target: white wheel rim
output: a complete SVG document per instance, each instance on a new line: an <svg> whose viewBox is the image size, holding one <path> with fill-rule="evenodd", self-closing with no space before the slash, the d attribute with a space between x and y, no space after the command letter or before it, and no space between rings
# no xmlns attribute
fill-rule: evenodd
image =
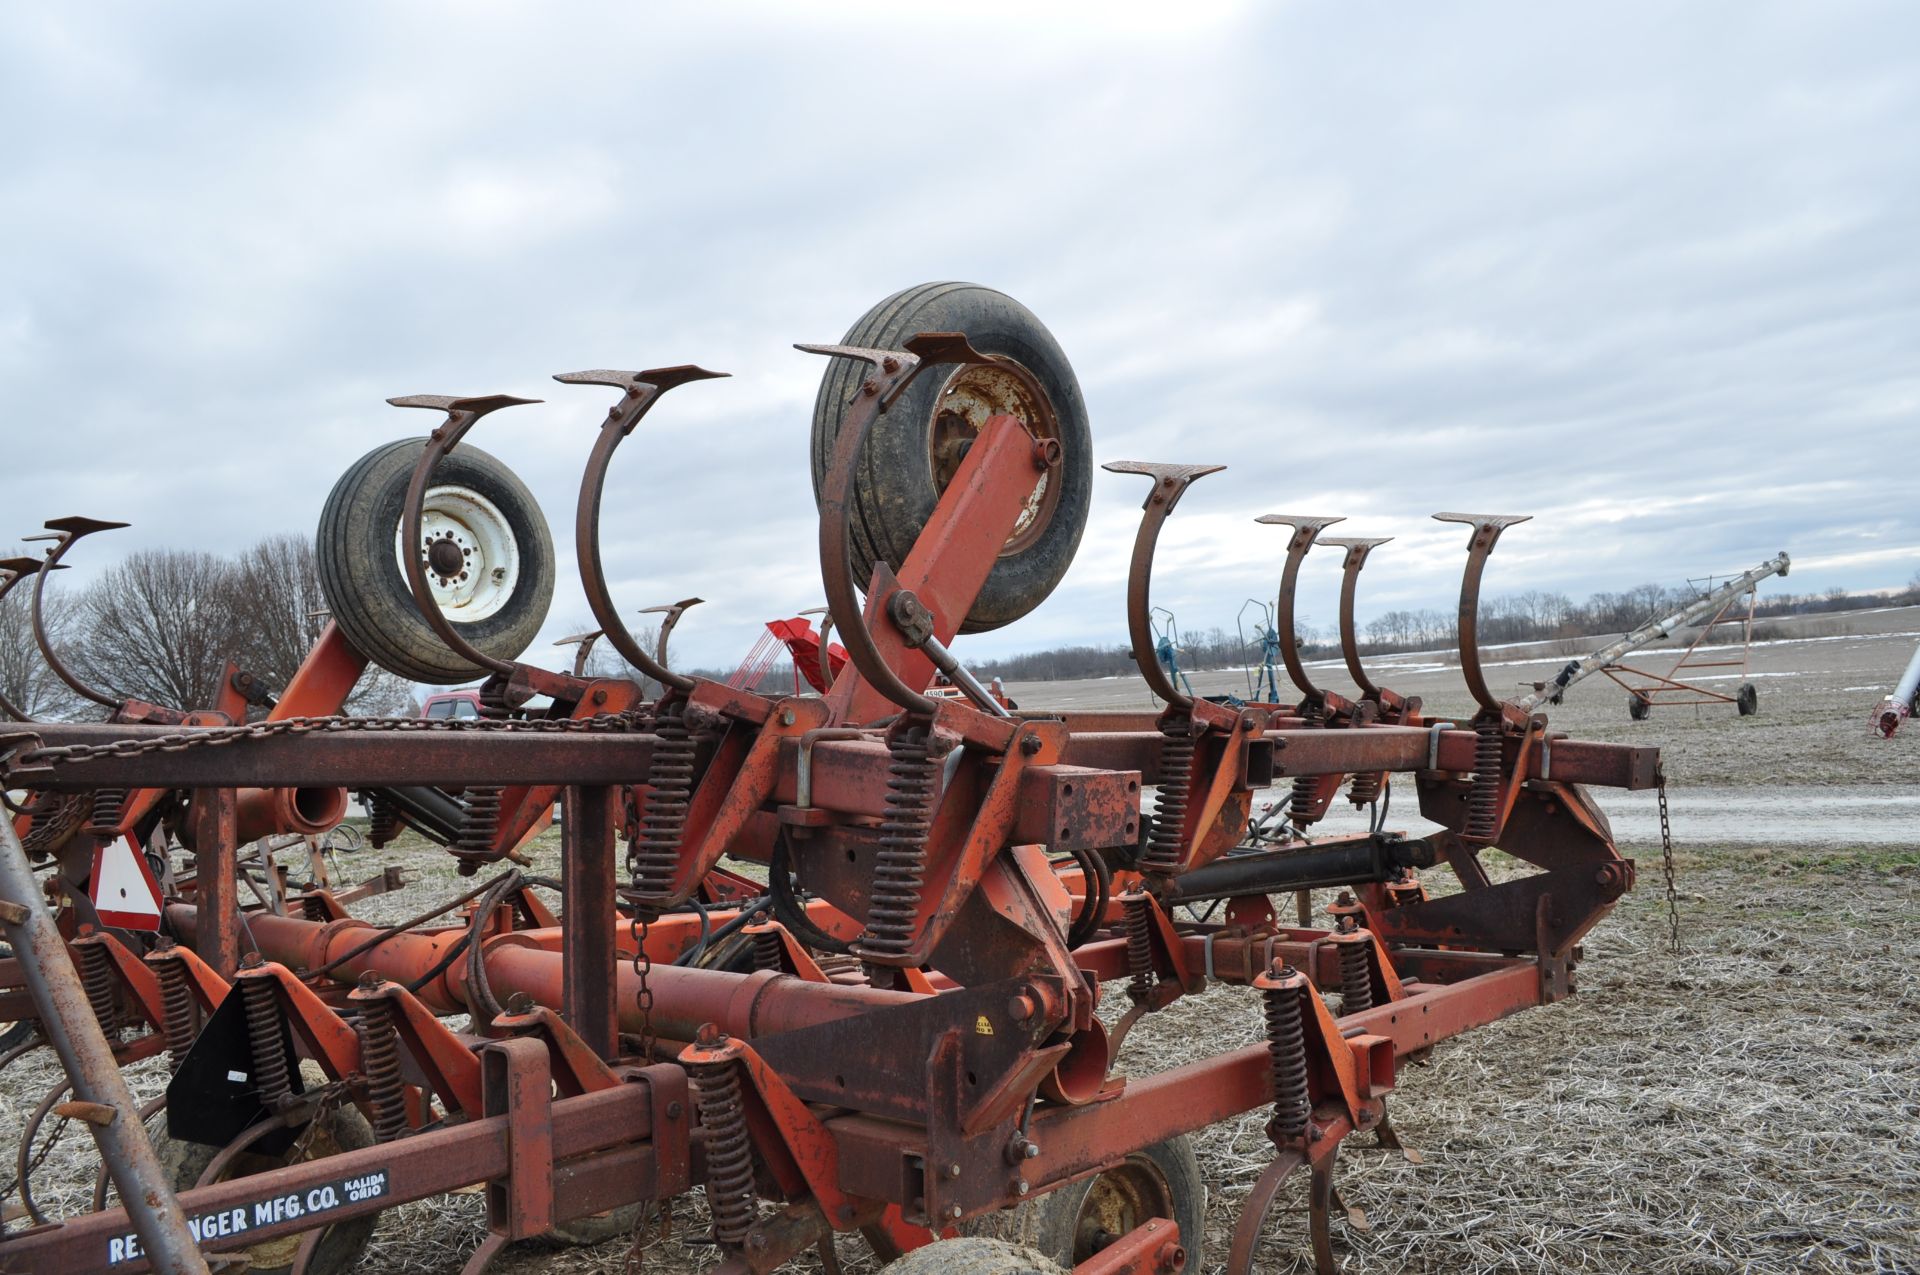
<svg viewBox="0 0 1920 1275"><path fill-rule="evenodd" d="M426 578L431 593L445 615L455 623L472 624L498 613L513 595L521 572L521 558L510 524L498 506L474 489L456 484L431 487L424 495L420 546L415 547L426 566ZM451 541L461 552L461 567L444 576L434 565L428 549L441 540ZM396 529L395 543L396 561L405 580L406 563L402 529Z"/></svg>

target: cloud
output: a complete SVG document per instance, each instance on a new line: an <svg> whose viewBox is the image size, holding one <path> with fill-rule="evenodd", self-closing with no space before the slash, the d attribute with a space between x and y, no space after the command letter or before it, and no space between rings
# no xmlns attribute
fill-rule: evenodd
<svg viewBox="0 0 1920 1275"><path fill-rule="evenodd" d="M0 182L0 366L7 421L0 501L19 525L74 512L132 520L67 578L140 546L240 547L266 532L310 530L331 480L368 448L427 423L382 406L394 393L515 391L549 401L491 417L474 440L521 470L565 542L577 476L608 398L546 380L570 368L702 362L736 376L676 392L620 455L606 508L607 560L623 605L708 597L683 627L683 659L735 663L764 619L818 603L807 435L818 364L789 343L834 338L879 297L926 278L972 278L1013 292L1044 318L1077 365L1093 416L1098 457L1226 462L1175 514L1155 592L1190 628L1229 624L1242 599L1273 592L1283 536L1251 521L1260 512L1344 513L1343 533L1397 537L1370 561L1359 609L1451 606L1466 535L1427 519L1443 507L1535 514L1501 541L1486 587L1587 592L1745 567L1784 547L1799 563L1792 587L1883 587L1910 575L1920 531L1910 490L1916 390L1916 19L1895 4L1405 10L1226 4L937 7L444 4L276 9L239 5L16 7L0 19L0 110L9 143ZM1080 559L1059 592L1024 623L961 644L994 655L1064 640L1117 641L1140 480L1101 474ZM1309 563L1302 610L1331 617L1336 559ZM569 583L543 641L586 612Z"/></svg>

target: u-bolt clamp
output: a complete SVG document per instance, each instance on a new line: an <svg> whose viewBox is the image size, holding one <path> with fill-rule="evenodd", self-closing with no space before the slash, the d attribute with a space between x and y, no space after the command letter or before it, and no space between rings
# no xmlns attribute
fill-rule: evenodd
<svg viewBox="0 0 1920 1275"><path fill-rule="evenodd" d="M458 545L449 539L428 543L423 535L425 493L436 467L479 419L501 408L541 401L508 395L457 397L434 395L413 395L387 399L392 406L444 411L445 419L432 431L411 476L403 507L401 543L407 548L402 557L407 582L419 612L443 643L459 657L500 674L512 676L516 665L482 653L465 640L441 609L428 580L429 568L444 581L452 581L464 571Z"/></svg>
<svg viewBox="0 0 1920 1275"><path fill-rule="evenodd" d="M940 365L1002 364L1006 361L977 351L961 333L920 333L893 350L830 344L796 344L796 350L868 363L874 370L864 379L836 437L826 477L820 494L819 555L830 623L838 629L849 657L862 679L908 713L931 716L939 706L920 690L907 686L880 653L860 605L851 554L851 521L856 470L873 425L901 396L923 370ZM903 590L894 595L912 600L887 610L896 626L915 617L912 595ZM917 635L901 629L910 641Z"/></svg>
<svg viewBox="0 0 1920 1275"><path fill-rule="evenodd" d="M668 689L686 692L694 687L693 679L673 673L639 644L620 616L612 600L602 562L599 525L605 478L614 452L663 394L680 385L699 380L723 378L729 375L687 364L635 372L601 369L559 374L553 378L561 383L605 385L624 390L623 397L608 411L582 477L576 512L575 543L579 574L588 604L606 639L628 663ZM664 624L659 648L664 658L666 634L672 626Z"/></svg>
<svg viewBox="0 0 1920 1275"><path fill-rule="evenodd" d="M1157 658L1151 622L1150 590L1153 560L1162 527L1187 488L1201 477L1224 470L1225 465L1185 465L1116 460L1102 465L1108 471L1148 476L1153 484L1143 505L1143 514L1134 545L1128 575L1127 612L1130 638L1137 667L1152 691L1170 706L1186 711L1192 708L1194 699L1176 686Z"/></svg>
<svg viewBox="0 0 1920 1275"><path fill-rule="evenodd" d="M1461 669L1469 690L1485 713L1497 717L1504 716L1501 703L1488 688L1482 671L1477 636L1477 621L1480 586L1487 560L1505 527L1529 520L1532 515L1488 515L1451 512L1433 514L1434 520L1466 524L1473 528L1468 561L1463 578L1458 611L1458 638Z"/></svg>
<svg viewBox="0 0 1920 1275"><path fill-rule="evenodd" d="M63 683L82 697L111 710L118 710L123 702L87 685L62 662L54 650L47 631L44 612L44 593L46 581L51 572L60 568L60 562L72 545L85 536L102 531L124 528L131 524L73 516L50 520L43 524L51 534L24 537L29 541L55 541L36 575L33 595L31 620L36 643L49 667Z"/></svg>
<svg viewBox="0 0 1920 1275"><path fill-rule="evenodd" d="M1276 624L1283 662L1291 680L1304 696L1301 707L1303 715L1317 710L1326 704L1327 694L1315 686L1307 676L1300 654L1295 619L1295 601L1300 565L1323 529L1345 519L1339 516L1302 516L1266 513L1255 520L1263 524L1288 526L1292 529L1276 605Z"/></svg>
<svg viewBox="0 0 1920 1275"><path fill-rule="evenodd" d="M25 556L0 559L0 602L4 599L20 581L42 570L43 559ZM0 692L0 712L15 721L28 722L32 720L29 715Z"/></svg>
<svg viewBox="0 0 1920 1275"><path fill-rule="evenodd" d="M1391 537L1373 538L1323 537L1318 542L1324 546L1345 549L1339 618L1342 655L1350 676L1362 693L1363 698L1384 706L1389 702L1390 692L1384 692L1370 680L1359 658L1356 616L1357 579L1372 550L1391 541ZM1391 697L1396 703L1399 697Z"/></svg>

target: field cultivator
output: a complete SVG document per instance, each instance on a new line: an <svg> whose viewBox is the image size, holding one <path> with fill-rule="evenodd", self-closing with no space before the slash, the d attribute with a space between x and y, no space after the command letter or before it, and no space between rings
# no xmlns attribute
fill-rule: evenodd
<svg viewBox="0 0 1920 1275"><path fill-rule="evenodd" d="M1324 1273L1335 1261L1337 1154L1356 1132L1397 1146L1386 1112L1400 1062L1477 1025L1569 995L1581 940L1634 881L1587 789L1655 787L1656 750L1569 740L1488 693L1473 637L1479 575L1508 517L1443 514L1472 528L1461 608L1461 660L1479 712L1456 724L1367 679L1354 641L1354 582L1375 540L1333 541L1346 552L1341 635L1358 700L1312 685L1293 635L1293 584L1328 518L1267 515L1289 531L1273 627L1298 698L1226 705L1189 695L1156 659L1150 584L1160 529L1206 466L1108 464L1149 483L1125 601L1133 652L1161 712L1014 711L977 683L952 652L957 636L1012 623L1052 592L1075 552L1092 495L1091 437L1077 381L1045 327L1010 297L946 283L889 297L836 344L799 347L829 359L812 423L822 588L847 663L819 694L765 694L675 672L664 658L677 603L651 651L626 629L602 568L599 526L614 451L668 390L716 375L693 366L556 377L617 391L579 487L574 556L602 640L661 689L522 663L554 585L552 542L525 488L465 435L514 397L394 399L444 414L433 434L377 449L346 472L327 501L317 547L333 621L297 677L258 721L237 701L179 713L101 699L107 722L17 722L0 735L0 773L19 810L0 836L0 919L14 947L0 971L7 1012L60 1054L65 1081L41 1108L85 1121L105 1162L92 1212L31 1220L0 1240L0 1271L199 1271L239 1253L257 1270L345 1271L357 1260L384 1208L484 1185L489 1233L466 1266L478 1273L512 1240L636 1233L649 1206L702 1190L717 1271L770 1272L810 1249L835 1271L834 1235L859 1232L898 1273L1202 1270L1204 1195L1191 1139L1219 1121L1266 1109L1274 1156L1243 1210L1226 1269L1268 1268L1282 1198L1303 1193L1312 1258ZM358 920L325 888L291 892L283 909L239 898L239 848L307 811L335 812L350 791L369 795L376 844L406 824L430 833L482 879L457 900L395 926ZM1141 1019L1220 984L1252 992L1214 1005L1245 1044L1159 1074L1127 1076L1114 1060ZM103 926L89 903L87 862L101 841L129 837L167 871L161 935ZM485 678L476 720L361 719L339 713L367 660L429 684ZM1377 811L1373 833L1314 841L1250 835L1255 794L1284 783L1291 826L1309 828L1341 793ZM515 856L558 801L561 875L539 879ZM136 1110L119 1067L164 1053L173 1075L164 1101ZM1384 829L1383 794L1408 781L1437 833L1411 838ZM72 519L53 555L11 568L40 586L83 525ZM1495 846L1527 869L1491 879L1478 856ZM1460 888L1429 896L1418 873L1443 864ZM1318 925L1305 904L1322 887L1343 891ZM1273 900L1299 897L1298 924L1281 923ZM926 693L940 673L960 697Z"/></svg>

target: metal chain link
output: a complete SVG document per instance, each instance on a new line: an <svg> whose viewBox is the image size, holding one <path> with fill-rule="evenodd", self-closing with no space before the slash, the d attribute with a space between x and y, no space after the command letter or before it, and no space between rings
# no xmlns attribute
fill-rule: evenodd
<svg viewBox="0 0 1920 1275"><path fill-rule="evenodd" d="M638 979L637 1002L641 1017L641 1027L639 1035L639 1052L644 1065L651 1062L651 1054L655 1041L651 1019L654 997L649 981L652 959L646 948L652 917L643 910L636 908L632 929L636 946L633 967Z"/></svg>
<svg viewBox="0 0 1920 1275"><path fill-rule="evenodd" d="M428 732L521 733L605 733L633 730L644 716L635 709L580 718L507 720L477 718L446 719L304 716L232 726L196 728L143 739L124 739L101 744L78 744L54 747L31 747L8 756L0 767L0 775L10 776L21 770L82 763L102 757L128 758L154 752L176 752L231 744L240 740L344 732L405 733Z"/></svg>
<svg viewBox="0 0 1920 1275"><path fill-rule="evenodd" d="M1670 952L1678 956L1682 950L1681 933L1672 838L1670 826L1667 788L1663 773L1659 779L1658 798L1666 897L1670 926Z"/></svg>

